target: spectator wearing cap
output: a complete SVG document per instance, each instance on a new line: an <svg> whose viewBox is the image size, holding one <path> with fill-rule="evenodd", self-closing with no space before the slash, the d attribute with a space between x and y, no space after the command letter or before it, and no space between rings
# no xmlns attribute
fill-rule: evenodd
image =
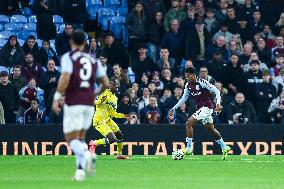
<svg viewBox="0 0 284 189"><path fill-rule="evenodd" d="M123 69L127 69L129 65L129 59L128 54L125 47L124 46L121 42L115 40L113 34L110 32L106 34L104 38L105 44L105 45L103 48L103 50L106 54L108 58L108 63L109 63L111 67L116 63L120 65Z"/></svg>
<svg viewBox="0 0 284 189"><path fill-rule="evenodd" d="M280 93L284 88L284 67L280 67L279 71L279 75L275 77L272 81L273 85L275 86L277 90L277 94L281 94Z"/></svg>
<svg viewBox="0 0 284 189"><path fill-rule="evenodd" d="M272 80L273 79L279 75L280 68L284 67L284 54L277 54L275 60L274 66L269 69Z"/></svg>
<svg viewBox="0 0 284 189"><path fill-rule="evenodd" d="M271 64L271 60L272 56L271 50L266 46L264 39L260 38L257 41L257 43L255 47L254 51L258 54L259 58L260 61L266 63L270 68Z"/></svg>
<svg viewBox="0 0 284 189"><path fill-rule="evenodd" d="M21 65L23 64L25 55L24 52L19 44L15 35L11 35L4 46L1 48L0 53L0 66L4 66L8 68L11 68L16 65Z"/></svg>
<svg viewBox="0 0 284 189"><path fill-rule="evenodd" d="M174 58L169 57L169 50L167 48L163 47L162 46L160 53L160 59L157 61L157 65L159 69L159 73L160 72L164 69L166 68L170 69L173 75L177 75L177 71L179 71L175 69L177 69L177 64Z"/></svg>
<svg viewBox="0 0 284 189"><path fill-rule="evenodd" d="M60 66L60 62L59 61L56 53L54 49L50 47L50 41L45 39L45 40L42 41L42 46L39 51L39 62L43 67L47 67L47 64L49 60L53 59L55 63L56 66Z"/></svg>
<svg viewBox="0 0 284 189"><path fill-rule="evenodd" d="M36 82L38 82L43 73L43 67L42 69L41 65L36 62L35 61L33 54L29 52L29 53L26 54L25 59L25 63L22 65L21 70L22 74L26 81L28 81L32 78L35 78Z"/></svg>
<svg viewBox="0 0 284 189"><path fill-rule="evenodd" d="M140 110L147 106L148 104L149 106L149 101L150 91L148 87L144 87L143 89L142 87L142 96L137 100L138 104L138 110L140 113Z"/></svg>
<svg viewBox="0 0 284 189"><path fill-rule="evenodd" d="M284 54L284 41L282 36L277 36L276 39L276 47L272 48L272 55L274 59L276 55L279 54Z"/></svg>
<svg viewBox="0 0 284 189"><path fill-rule="evenodd" d="M213 8L208 8L206 13L206 17L204 21L205 26L207 30L210 34L212 36L217 32L219 27L219 23L215 16L215 12Z"/></svg>
<svg viewBox="0 0 284 189"><path fill-rule="evenodd" d="M148 55L147 50L148 52L146 44L142 43L138 45L138 53L132 60L131 65L132 69L135 73L135 80L138 81L140 80L143 74L144 73L146 73L149 77L151 74L151 72L158 70L157 66L154 64L152 60Z"/></svg>
<svg viewBox="0 0 284 189"><path fill-rule="evenodd" d="M256 86L263 82L262 76L262 72L259 67L259 61L257 60L253 60L251 61L250 62L250 70L242 74L242 75L237 86L239 87L238 90L238 91L242 92L249 101L256 107L256 97L255 99L256 93Z"/></svg>
<svg viewBox="0 0 284 189"><path fill-rule="evenodd" d="M8 72L4 71L3 70L0 74L0 81L1 79L0 88L0 101L2 104L4 112L5 123L15 123L16 121L16 117L17 111L19 107L19 97L17 89L14 86L14 85L9 82L8 77Z"/></svg>
<svg viewBox="0 0 284 189"><path fill-rule="evenodd" d="M183 21L186 17L186 13L183 11L179 9L179 1L177 0L171 0L171 6L170 10L166 13L163 25L164 25L164 28L166 32L169 32L171 27L172 23L173 20L177 20L178 22L179 23Z"/></svg>
<svg viewBox="0 0 284 189"><path fill-rule="evenodd" d="M57 36L55 40L55 46L58 57L61 58L62 55L71 50L71 47L69 42L71 35L71 34L73 31L73 26L69 23L65 23L64 32L57 35Z"/></svg>
<svg viewBox="0 0 284 189"><path fill-rule="evenodd" d="M272 84L270 75L268 70L264 70L262 75L263 83L260 83L256 88L256 96L257 100L256 107L257 116L259 120L260 123L271 123L270 117L267 111L272 101L276 96L276 89L274 85Z"/></svg>
<svg viewBox="0 0 284 189"><path fill-rule="evenodd" d="M197 70L203 65L205 64L205 51L207 46L211 41L211 37L204 24L203 18L199 16L196 18L196 22L193 26L193 28L189 36L188 34L185 43L185 57L186 59L190 59L193 61L194 65Z"/></svg>
<svg viewBox="0 0 284 189"><path fill-rule="evenodd" d="M23 46L23 49L25 54L30 53L32 53L35 60L37 63L39 60L39 48L37 43L36 40L35 36L32 35L31 34L25 42Z"/></svg>
<svg viewBox="0 0 284 189"><path fill-rule="evenodd" d="M21 72L21 66L19 65L15 65L13 68L13 72L9 77L9 81L12 82L10 83L14 85L17 90L18 91L27 84L26 83L26 82L24 78L22 77Z"/></svg>
<svg viewBox="0 0 284 189"><path fill-rule="evenodd" d="M44 117L43 113L39 108L39 100L37 99L32 99L31 101L31 105L29 109L27 109L24 113L24 119L23 124L36 124L43 123Z"/></svg>
<svg viewBox="0 0 284 189"><path fill-rule="evenodd" d="M219 81L223 83L225 82L224 73L225 75L225 70L227 62L223 60L222 55L220 50L216 49L213 54L213 56L212 60L208 62L206 66L208 69L208 73L217 81Z"/></svg>
<svg viewBox="0 0 284 189"><path fill-rule="evenodd" d="M257 53L255 52L251 52L250 58L247 64L246 63L243 67L244 72L245 72L249 71L250 67L250 62L253 61L258 61L259 63L259 68L261 71L268 70L268 68L266 64L260 61Z"/></svg>
<svg viewBox="0 0 284 189"><path fill-rule="evenodd" d="M137 52L137 45L140 43L144 42L146 35L148 31L148 21L142 2L138 1L137 3L136 1L135 7L127 16L125 23L125 25L128 30L128 49L131 54L133 53L131 52Z"/></svg>
<svg viewBox="0 0 284 189"><path fill-rule="evenodd" d="M157 97L155 95L151 95L149 98L149 105L140 110L139 114L140 116L140 120L142 124L157 124L162 123L162 114L160 108L158 106Z"/></svg>
<svg viewBox="0 0 284 189"><path fill-rule="evenodd" d="M220 25L220 28L218 32L214 34L213 39L214 40L216 40L219 36L223 36L225 38L225 42L228 44L231 41L233 33L232 35L232 33L228 31L228 26L226 22L222 22Z"/></svg>

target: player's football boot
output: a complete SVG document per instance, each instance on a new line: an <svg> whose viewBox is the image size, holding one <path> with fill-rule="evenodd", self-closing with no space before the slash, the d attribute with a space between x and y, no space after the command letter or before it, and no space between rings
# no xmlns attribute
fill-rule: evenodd
<svg viewBox="0 0 284 189"><path fill-rule="evenodd" d="M222 151L223 155L222 156L222 160L225 160L227 157L229 153L229 151L232 149L228 146L226 146Z"/></svg>
<svg viewBox="0 0 284 189"><path fill-rule="evenodd" d="M97 155L96 154L89 151L87 151L85 155L86 164L85 169L85 170L87 173L87 174L91 176L94 175L95 171L95 164L97 157Z"/></svg>
<svg viewBox="0 0 284 189"><path fill-rule="evenodd" d="M191 148L186 148L184 151L184 155L193 155L193 149Z"/></svg>
<svg viewBox="0 0 284 189"><path fill-rule="evenodd" d="M77 169L75 172L75 174L73 178L71 179L74 181L80 182L85 180L85 173L83 169Z"/></svg>
<svg viewBox="0 0 284 189"><path fill-rule="evenodd" d="M96 145L94 141L92 139L89 143L89 151L94 154L96 149Z"/></svg>
<svg viewBox="0 0 284 189"><path fill-rule="evenodd" d="M124 155L118 155L117 154L116 159L129 159L129 157Z"/></svg>

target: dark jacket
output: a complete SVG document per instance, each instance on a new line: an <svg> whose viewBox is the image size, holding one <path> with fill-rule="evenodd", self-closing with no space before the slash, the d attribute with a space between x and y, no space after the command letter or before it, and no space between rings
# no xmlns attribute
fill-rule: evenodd
<svg viewBox="0 0 284 189"><path fill-rule="evenodd" d="M158 23L154 22L150 27L148 33L147 40L152 43L158 46L159 46L163 37L165 32L164 29L163 24L159 25Z"/></svg>
<svg viewBox="0 0 284 189"><path fill-rule="evenodd" d="M234 94L234 92L229 89L228 86L230 84L235 85L233 86L237 87L237 82L242 74L243 74L243 71L240 66L240 63L237 63L236 67L233 66L231 62L228 62L225 69L225 83L223 83L227 89L228 89L229 93Z"/></svg>
<svg viewBox="0 0 284 189"><path fill-rule="evenodd" d="M55 62L56 66L60 66L60 64L58 58L54 49L52 47L51 49L50 47L47 53L47 51L42 47L41 49L40 47L39 54L39 63L44 67L48 66L47 65L48 59L49 61L48 54L49 51L49 53L53 54L53 56L49 59L53 59Z"/></svg>
<svg viewBox="0 0 284 189"><path fill-rule="evenodd" d="M157 71L158 69L156 65L153 62L151 58L147 56L145 60L144 58L144 61L142 61L137 57L135 57L132 61L131 65L132 69L135 74L135 79L137 82L141 80L143 73L147 74L147 72L150 72L149 75L154 71Z"/></svg>
<svg viewBox="0 0 284 189"><path fill-rule="evenodd" d="M136 12L137 11L133 10L128 14L126 21L125 22L126 28L127 26L129 36L130 38L132 37L140 39L144 39L147 33L148 28L147 21L145 14L143 13L141 17L137 16Z"/></svg>
<svg viewBox="0 0 284 189"><path fill-rule="evenodd" d="M229 104L227 111L227 119L229 120L233 120L233 115L237 114L235 113L241 113L245 118L249 118L248 119L247 123L257 123L257 118L255 110L253 106L249 101L245 100L243 104L239 104L234 100L233 102Z"/></svg>
<svg viewBox="0 0 284 189"><path fill-rule="evenodd" d="M31 49L28 47L27 40L26 40L22 48L23 48L24 53L26 54L28 53L32 53L35 60L37 63L39 60L39 48L37 42L35 42L34 47Z"/></svg>
<svg viewBox="0 0 284 189"><path fill-rule="evenodd" d="M167 48L169 51L169 56L175 59L176 61L181 60L184 50L183 45L184 47L184 43L183 36L179 33L167 32L164 36L161 43L161 47Z"/></svg>
<svg viewBox="0 0 284 189"><path fill-rule="evenodd" d="M43 112L38 109L35 111L32 110L32 108L29 108L26 112L25 110L24 117L24 124L35 124L42 123L43 121Z"/></svg>
<svg viewBox="0 0 284 189"><path fill-rule="evenodd" d="M21 88L23 88L26 84L26 83L25 79L21 76L16 79L17 78L15 78L11 75L10 74L9 81L12 82L10 83L14 85L18 92L19 92Z"/></svg>
<svg viewBox="0 0 284 189"><path fill-rule="evenodd" d="M55 43L56 51L59 57L66 53L67 52L71 50L70 43L69 45L70 36L68 35L64 32L60 34L59 33L57 37L56 38Z"/></svg>
<svg viewBox="0 0 284 189"><path fill-rule="evenodd" d="M272 55L271 50L267 47L266 47L262 50L260 50L257 48L253 51L257 52L258 56L259 56L259 60L264 63L269 67L271 67L272 66L271 61Z"/></svg>
<svg viewBox="0 0 284 189"><path fill-rule="evenodd" d="M11 67L16 66L14 65L19 65L23 64L25 57L24 52L20 46L18 42L16 43L15 48L16 50L14 54L12 55L11 53L12 47L10 46L9 39L6 44L1 48L0 53L0 66Z"/></svg>
<svg viewBox="0 0 284 189"><path fill-rule="evenodd" d="M225 67L226 63L227 62L222 61L218 62L214 60L213 60L208 63L207 64L208 71L209 75L213 77L216 81L219 81L223 83L225 82L225 77L224 77L226 66Z"/></svg>
<svg viewBox="0 0 284 189"><path fill-rule="evenodd" d="M77 24L84 24L86 21L88 17L86 6L86 1L84 0L63 0L62 4L62 8L63 14L64 23ZM74 14L75 13L77 14Z"/></svg>
<svg viewBox="0 0 284 189"><path fill-rule="evenodd" d="M0 85L0 100L2 104L4 111L17 111L19 107L19 95L17 89L10 83L9 83L5 86L1 84Z"/></svg>

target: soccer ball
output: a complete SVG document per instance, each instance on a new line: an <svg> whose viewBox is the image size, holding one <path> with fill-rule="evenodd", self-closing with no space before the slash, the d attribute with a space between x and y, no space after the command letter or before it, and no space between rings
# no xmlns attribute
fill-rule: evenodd
<svg viewBox="0 0 284 189"><path fill-rule="evenodd" d="M182 160L184 158L184 154L182 150L180 149L175 149L172 153L172 159L175 160Z"/></svg>

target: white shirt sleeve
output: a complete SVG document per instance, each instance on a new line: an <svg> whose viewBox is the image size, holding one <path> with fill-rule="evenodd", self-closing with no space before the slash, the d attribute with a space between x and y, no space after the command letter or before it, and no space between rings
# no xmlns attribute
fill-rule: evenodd
<svg viewBox="0 0 284 189"><path fill-rule="evenodd" d="M178 102L173 108L174 110L180 107L181 104L185 103L189 95L189 90L187 86L188 86L188 83L186 83L184 90L183 96L181 98Z"/></svg>
<svg viewBox="0 0 284 189"><path fill-rule="evenodd" d="M61 71L62 73L65 72L72 74L73 72L73 63L69 54L69 52L68 52L64 54L61 59Z"/></svg>
<svg viewBox="0 0 284 189"><path fill-rule="evenodd" d="M210 84L207 80L201 79L200 78L199 82L202 87L208 89L208 90L216 95L216 104L220 105L221 101L221 97L220 92L214 85Z"/></svg>
<svg viewBox="0 0 284 189"><path fill-rule="evenodd" d="M103 68L100 61L97 61L96 77L96 78L100 78L106 76L106 72L104 68L103 70Z"/></svg>

